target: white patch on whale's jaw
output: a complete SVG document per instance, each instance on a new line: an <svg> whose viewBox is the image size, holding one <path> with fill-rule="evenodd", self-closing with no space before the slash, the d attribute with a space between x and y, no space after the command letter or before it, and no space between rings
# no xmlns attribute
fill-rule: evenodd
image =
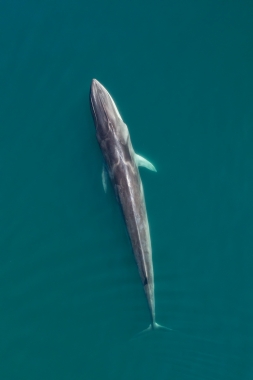
<svg viewBox="0 0 253 380"><path fill-rule="evenodd" d="M107 92L111 100L114 107L115 112L118 118L123 121L121 116L113 99L109 93L107 90Z"/></svg>
<svg viewBox="0 0 253 380"><path fill-rule="evenodd" d="M120 142L124 145L126 145L128 141L129 135L128 127L127 126L123 121L122 119L120 120L118 120L116 126L116 131L117 135L119 138Z"/></svg>

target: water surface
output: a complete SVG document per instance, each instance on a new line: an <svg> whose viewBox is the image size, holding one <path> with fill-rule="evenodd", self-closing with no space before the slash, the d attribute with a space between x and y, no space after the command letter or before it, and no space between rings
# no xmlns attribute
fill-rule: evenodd
<svg viewBox="0 0 253 380"><path fill-rule="evenodd" d="M1 81L0 138L1 209L0 216L0 294L1 300L0 329L0 379L72 379L139 379L181 379L250 380L253 376L252 280L253 250L253 160L252 156L253 132L252 90L253 86L252 14L253 8L251 2L185 1L158 2L96 1L92 2L48 1L4 1L0 3L1 31L0 77ZM101 181L102 158L95 137L95 131L89 107L89 88L92 78L96 78L109 90L129 128L135 150L153 163L159 172L154 173L141 169L151 230L156 286L157 322L175 329L170 333L155 333L136 339L131 339L149 324L149 313L121 215L111 190L105 196Z"/></svg>

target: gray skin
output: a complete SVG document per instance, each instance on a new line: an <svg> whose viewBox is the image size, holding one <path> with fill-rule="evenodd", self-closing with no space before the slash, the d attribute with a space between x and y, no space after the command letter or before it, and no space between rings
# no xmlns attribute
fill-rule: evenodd
<svg viewBox="0 0 253 380"><path fill-rule="evenodd" d="M122 119L112 98L106 89L95 79L93 78L90 91L90 103L96 129L96 135L105 161L105 165L110 177L118 200L122 209L125 221L141 279L147 299L151 317L151 324L147 330L163 327L155 323L155 309L154 280L150 234L142 182L139 173L138 164L144 166L148 166L138 161L139 156L136 155L133 149L128 129ZM144 159L148 165L153 166Z"/></svg>

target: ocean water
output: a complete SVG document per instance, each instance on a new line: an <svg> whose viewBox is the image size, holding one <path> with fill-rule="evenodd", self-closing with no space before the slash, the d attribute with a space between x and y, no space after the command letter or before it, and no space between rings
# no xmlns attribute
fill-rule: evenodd
<svg viewBox="0 0 253 380"><path fill-rule="evenodd" d="M253 380L253 114L253 21L253 6L251 1L137 1L33 1L1 0L0 5L1 32L0 79L0 311L0 378L4 380L57 379L149 380L155 379ZM157 322L173 329L170 333L156 332L136 338L136 334L149 325L149 314L142 287L119 209L112 190L104 194L101 181L102 158L95 136L95 130L89 106L89 89L92 78L98 79L111 93L129 129L135 151L150 160L157 167L157 173L141 169L151 232L155 278Z"/></svg>

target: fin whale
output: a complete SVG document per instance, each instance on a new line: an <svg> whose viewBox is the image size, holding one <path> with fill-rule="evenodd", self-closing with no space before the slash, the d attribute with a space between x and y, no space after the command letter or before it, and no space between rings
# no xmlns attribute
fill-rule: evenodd
<svg viewBox="0 0 253 380"><path fill-rule="evenodd" d="M116 197L122 209L127 229L148 304L151 320L151 325L143 332L158 329L171 330L156 323L155 312L154 275L153 270L151 240L148 220L145 202L143 187L138 167L143 166L152 171L156 171L155 167L147 160L134 152L127 126L123 121L115 104L110 94L100 82L93 78L91 85L90 92L90 104L96 130L97 139L104 158L104 163L102 173L102 181L104 189L106 192L108 173L115 191Z"/></svg>

